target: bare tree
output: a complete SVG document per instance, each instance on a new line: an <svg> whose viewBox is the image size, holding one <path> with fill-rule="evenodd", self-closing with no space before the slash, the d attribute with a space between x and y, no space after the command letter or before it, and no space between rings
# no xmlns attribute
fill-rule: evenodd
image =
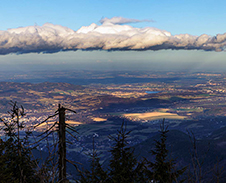
<svg viewBox="0 0 226 183"><path fill-rule="evenodd" d="M58 110L56 111L54 115L49 116L42 122L34 126L34 128L35 128L44 123L48 121L49 119L54 117L58 115L59 121L57 121L48 129L41 134L39 135L42 136L44 135L45 136L35 143L37 143L46 138L52 133L56 131L58 134L58 143L57 141L58 149L58 172L59 176L58 178L58 182L63 182L61 183L67 182L67 180L66 175L67 177L66 170L66 162L72 162L66 159L66 131L71 137L78 139L71 133L74 132L78 133L77 132L74 127L69 124L65 122L65 111L69 111L75 113L77 113L75 111L67 108L65 108L59 104L58 106ZM56 130L54 130L54 128L56 125Z"/></svg>

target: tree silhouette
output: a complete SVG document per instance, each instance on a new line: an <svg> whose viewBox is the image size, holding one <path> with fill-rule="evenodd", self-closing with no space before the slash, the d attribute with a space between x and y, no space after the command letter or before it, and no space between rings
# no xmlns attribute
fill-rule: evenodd
<svg viewBox="0 0 226 183"><path fill-rule="evenodd" d="M68 125L65 121L65 110L70 111L74 113L76 113L76 112L70 109L64 107L59 104L58 106L58 110L54 112L56 113L55 114L51 116L48 116L45 120L38 124L33 128L35 128L40 125L48 121L49 119L54 117L58 115L59 119L59 123L58 121L53 124L50 128L41 134L38 136L40 136L44 135L45 136L36 142L37 143L38 143L42 140L50 135L51 133L56 131L58 134L58 143L57 141L58 149L58 172L59 176L58 177L58 181L62 183L64 182L68 182L66 172L66 162L72 163L70 160L66 159L66 132L74 138L77 138L69 131L77 132L74 128L74 127L69 124ZM53 130L53 129L56 125L56 130Z"/></svg>
<svg viewBox="0 0 226 183"><path fill-rule="evenodd" d="M29 146L28 137L30 135L30 131L26 131L26 135L22 138L20 134L23 129L24 131L24 122L19 120L25 115L23 106L19 107L17 106L17 102L12 102L11 100L12 109L9 113L11 117L11 120L0 119L4 125L3 129L6 137L4 142L1 138L0 153L0 159L1 174L4 174L3 178L6 177L8 182L18 182L22 183L29 182L36 182L39 180L36 172L37 164L36 160L35 160L30 157L32 148ZM2 178L0 181L4 182Z"/></svg>
<svg viewBox="0 0 226 183"><path fill-rule="evenodd" d="M160 136L160 140L155 140L155 150L152 150L151 152L155 157L155 161L153 162L148 161L148 167L151 168L151 171L148 171L148 173L149 179L159 183L171 183L175 181L177 181L178 177L183 174L186 169L186 167L183 168L179 170L176 170L175 163L173 159L169 159L168 156L168 151L166 147L167 134L169 131L164 125L164 118L163 121L161 125L160 126L160 132L159 130ZM182 182L183 182L183 180L179 181Z"/></svg>
<svg viewBox="0 0 226 183"><path fill-rule="evenodd" d="M128 182L132 183L135 182L139 182L141 179L142 181L143 173L139 171L143 170L142 169L142 164L138 164L138 162L135 156L134 157L133 149L130 147L128 145L127 139L131 131L126 132L126 124L125 126L123 121L120 129L116 137L110 136L109 138L115 142L114 146L112 147L110 151L112 156L110 162L109 167L108 182L117 183L123 183Z"/></svg>
<svg viewBox="0 0 226 183"><path fill-rule="evenodd" d="M97 183L101 182L102 183L106 182L107 178L107 172L103 170L103 169L100 163L100 159L98 155L96 148L95 150L94 138L93 136L93 149L91 153L89 155L91 159L91 170L86 170L82 172L79 172L81 179L80 178L80 183Z"/></svg>

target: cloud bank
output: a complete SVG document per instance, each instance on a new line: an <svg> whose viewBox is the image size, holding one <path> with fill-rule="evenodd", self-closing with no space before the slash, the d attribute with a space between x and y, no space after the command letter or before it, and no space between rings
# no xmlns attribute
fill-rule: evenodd
<svg viewBox="0 0 226 183"><path fill-rule="evenodd" d="M114 17L111 19L102 19L102 25L92 24L88 26L82 26L79 30L75 31L69 28L58 25L47 23L41 26L34 26L22 27L14 29L9 29L5 31L0 31L0 54L3 55L13 53L19 54L35 52L40 53L53 53L61 51L78 50L78 49L85 50L111 50L109 51L118 50L135 50L139 51L146 50L154 50L171 49L180 50L178 49L190 50L221 51L225 50L226 42L226 33L222 34L218 34L214 37L204 34L200 36L195 36L187 34L173 35L170 32L151 27L142 28L138 28L123 24L139 21L140 20L127 19L120 17Z"/></svg>

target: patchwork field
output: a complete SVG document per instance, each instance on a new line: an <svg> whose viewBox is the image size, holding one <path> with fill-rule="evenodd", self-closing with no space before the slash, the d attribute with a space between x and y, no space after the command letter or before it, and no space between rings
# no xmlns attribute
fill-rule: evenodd
<svg viewBox="0 0 226 183"><path fill-rule="evenodd" d="M107 119L98 117L95 117L91 118L91 119L96 122L100 122L107 121Z"/></svg>
<svg viewBox="0 0 226 183"><path fill-rule="evenodd" d="M186 116L181 116L175 113L161 112L149 112L145 113L131 113L123 114L124 117L133 119L150 120L156 120L165 118L168 119L179 119L181 120L186 118Z"/></svg>

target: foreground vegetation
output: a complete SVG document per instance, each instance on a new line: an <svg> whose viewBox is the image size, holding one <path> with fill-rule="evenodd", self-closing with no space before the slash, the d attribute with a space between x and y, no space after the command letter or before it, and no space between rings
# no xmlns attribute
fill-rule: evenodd
<svg viewBox="0 0 226 183"><path fill-rule="evenodd" d="M160 138L154 141L155 145L154 149L149 152L154 156L154 160L150 160L144 157L139 161L134 154L134 149L129 146L128 138L131 131L126 130L126 124L122 123L121 127L117 132L116 136L109 136L109 140L115 142L110 151L111 155L107 168L103 168L103 166L100 162L100 158L94 146L94 138L93 141L93 151L89 154L90 158L90 167L86 170L79 168L77 164L72 161L70 162L75 166L77 171L73 173L78 175L76 182L85 183L111 182L114 183L126 182L130 183L147 182L165 183L178 182L195 182L199 183L203 182L207 182L202 171L202 164L199 160L195 142L195 137L191 134L190 136L193 143L193 151L191 160L193 167L177 167L177 161L169 157L169 152L166 147L167 141L167 135L169 131L162 121L159 132ZM19 131L24 130L25 126L20 120L25 114L23 108L24 107L18 107L16 103L12 103L12 109L10 113L12 120L8 121L1 120L4 125L3 129L5 132L6 138L0 140L0 182L13 182L17 183L36 182L68 182L68 179L59 179L57 167L52 166L51 161L58 159L58 154L50 154L43 164L39 163L32 153L35 147L30 145L28 139L30 132L26 130L26 135L22 138ZM222 182L223 167L219 167L215 166L213 177L209 182Z"/></svg>

